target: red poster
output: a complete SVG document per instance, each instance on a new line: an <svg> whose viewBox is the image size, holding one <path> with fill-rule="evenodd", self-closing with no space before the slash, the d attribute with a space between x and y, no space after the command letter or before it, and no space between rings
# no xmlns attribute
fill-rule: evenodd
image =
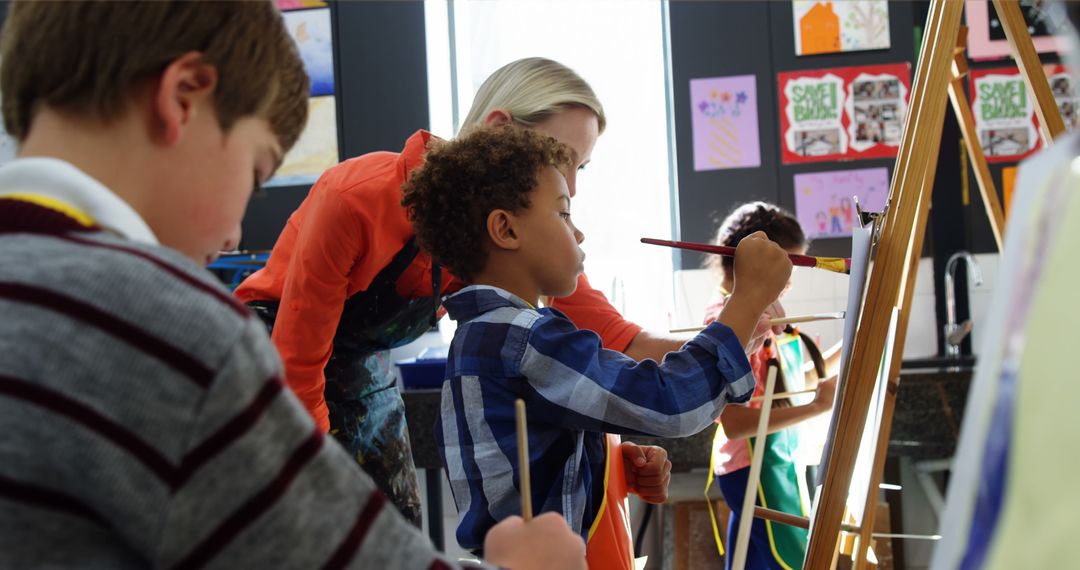
<svg viewBox="0 0 1080 570"><path fill-rule="evenodd" d="M894 64L786 72L778 74L782 157L784 164L891 157L897 155L910 95L910 65L906 63Z"/></svg>
<svg viewBox="0 0 1080 570"><path fill-rule="evenodd" d="M1018 69L1013 67L970 71L970 95L976 130L984 154L988 162L1017 162L1039 150L1042 143L1038 128L1039 122L1035 109L1035 101ZM1072 130L1080 120L1077 111L1079 102L1071 75L1064 65L1045 65L1044 70L1067 131Z"/></svg>

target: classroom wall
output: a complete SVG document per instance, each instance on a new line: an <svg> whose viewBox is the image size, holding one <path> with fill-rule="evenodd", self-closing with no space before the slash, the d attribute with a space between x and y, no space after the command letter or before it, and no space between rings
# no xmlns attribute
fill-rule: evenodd
<svg viewBox="0 0 1080 570"><path fill-rule="evenodd" d="M855 168L888 167L891 176L894 159L859 160L843 164L828 162L784 166L780 159L779 103L777 93L777 74L784 71L907 62L914 61L914 44L912 28L913 5L903 2L889 2L891 49L885 50L799 57L795 56L792 10L790 2L747 2L670 2L671 50L677 153L679 224L676 234L685 241L709 241L715 230L717 215L722 219L734 206L752 200L767 200L794 211L793 177L797 173ZM689 84L690 79L736 75L755 74L761 151L761 167L694 172ZM848 239L821 239L813 244L810 253L820 255L846 255L850 248ZM684 252L678 265L685 269L700 267L702 256Z"/></svg>

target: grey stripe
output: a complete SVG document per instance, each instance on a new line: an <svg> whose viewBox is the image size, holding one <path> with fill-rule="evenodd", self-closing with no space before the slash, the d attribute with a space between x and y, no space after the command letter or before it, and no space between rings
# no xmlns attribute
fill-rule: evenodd
<svg viewBox="0 0 1080 570"><path fill-rule="evenodd" d="M451 487L458 513L458 527L462 524L471 505L472 499L462 460L460 442L452 390L448 381L443 385L441 400L441 412L445 460L449 482Z"/></svg>
<svg viewBox="0 0 1080 570"><path fill-rule="evenodd" d="M496 520L501 520L509 515L520 514L520 495L513 483L513 467L498 445L490 427L483 417L484 405L479 378L475 376L462 376L461 381L461 388L466 420L473 438L473 458L483 476L483 492L489 503L489 513Z"/></svg>
<svg viewBox="0 0 1080 570"><path fill-rule="evenodd" d="M717 397L696 408L677 415L669 415L633 403L609 392L592 380L555 359L541 353L528 344L522 362L522 373L541 396L556 405L588 417L596 418L619 427L663 437L684 437L696 434L710 425L720 414L724 406L732 397L753 389L754 380L751 372L727 386ZM702 390L707 389L702 380Z"/></svg>

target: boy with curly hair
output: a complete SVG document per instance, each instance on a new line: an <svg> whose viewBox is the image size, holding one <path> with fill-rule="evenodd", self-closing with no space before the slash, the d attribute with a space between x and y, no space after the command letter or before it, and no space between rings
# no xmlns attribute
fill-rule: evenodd
<svg viewBox="0 0 1080 570"><path fill-rule="evenodd" d="M737 287L719 320L659 364L652 360L637 362L620 353L604 349L596 333L579 329L558 310L537 307L542 298L572 294L583 268L582 233L573 225L565 174L571 163L565 146L550 138L516 126L477 130L430 148L424 164L403 188L404 200L421 246L468 286L443 301L448 313L459 324L449 354L436 435L459 512L457 539L464 548L479 549L485 532L501 519L518 513L520 501L513 404L518 397L527 402L532 501L542 511L558 511L587 542L586 555L592 568L633 568L624 499L627 492L666 481L634 481L633 470L625 470L612 433L683 437L709 427L728 402L746 402L755 384L743 347L753 337L761 313L784 289L792 267L783 250L757 233L739 243L736 263Z"/></svg>

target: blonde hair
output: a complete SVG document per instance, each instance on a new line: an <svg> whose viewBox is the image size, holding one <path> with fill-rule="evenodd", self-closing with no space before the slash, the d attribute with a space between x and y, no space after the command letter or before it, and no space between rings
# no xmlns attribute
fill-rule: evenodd
<svg viewBox="0 0 1080 570"><path fill-rule="evenodd" d="M469 113L461 125L461 132L482 125L487 116L496 109L506 110L516 124L531 127L572 106L583 106L597 115L600 134L605 130L606 118L602 105L587 82L571 69L553 60L535 57L518 60L503 66L486 79L478 91Z"/></svg>

